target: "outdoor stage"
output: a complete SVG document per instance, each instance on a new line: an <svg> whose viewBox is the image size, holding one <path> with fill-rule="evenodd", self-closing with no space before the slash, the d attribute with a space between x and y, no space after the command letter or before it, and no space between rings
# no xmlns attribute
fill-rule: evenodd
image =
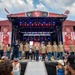
<svg viewBox="0 0 75 75"><path fill-rule="evenodd" d="M29 11L31 12L27 12L20 14L22 13L18 14L13 14L7 15L7 17L12 24L12 41L11 39L12 43L16 40L14 39L18 39L18 40L23 42L28 41L28 42L31 41L35 42L38 41L40 42L43 41L47 42L50 41L52 45L54 41L56 41L58 45L59 41L62 41L63 43L62 30L62 25L65 20L66 20L67 16L63 14L55 14L47 12L41 11Z"/></svg>
<svg viewBox="0 0 75 75"><path fill-rule="evenodd" d="M57 61L44 61L46 62L42 61L33 61L35 60L31 61L28 61L24 60L26 61L20 61L21 65L21 75L56 75L56 65L58 64Z"/></svg>

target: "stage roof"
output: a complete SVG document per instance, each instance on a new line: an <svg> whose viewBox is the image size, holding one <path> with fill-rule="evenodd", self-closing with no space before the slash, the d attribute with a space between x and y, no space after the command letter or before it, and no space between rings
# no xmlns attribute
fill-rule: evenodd
<svg viewBox="0 0 75 75"><path fill-rule="evenodd" d="M32 11L20 13L15 14L11 14L7 15L8 19L10 17L63 17L67 18L67 15L63 14L59 14L50 12L41 11L37 10L38 11Z"/></svg>

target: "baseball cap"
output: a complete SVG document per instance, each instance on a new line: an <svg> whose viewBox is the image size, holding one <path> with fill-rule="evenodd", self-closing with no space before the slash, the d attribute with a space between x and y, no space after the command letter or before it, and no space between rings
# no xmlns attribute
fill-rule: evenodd
<svg viewBox="0 0 75 75"><path fill-rule="evenodd" d="M75 55L70 55L68 58L67 62L69 62L71 67L74 69L75 69Z"/></svg>

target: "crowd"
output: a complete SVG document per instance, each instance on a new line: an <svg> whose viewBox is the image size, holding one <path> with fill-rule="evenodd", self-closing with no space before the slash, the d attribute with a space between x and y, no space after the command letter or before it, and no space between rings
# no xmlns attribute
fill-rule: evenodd
<svg viewBox="0 0 75 75"><path fill-rule="evenodd" d="M45 45L45 42L39 43L41 42L36 42L36 44L32 45L32 46L31 48L28 42L25 43L25 44L22 42L19 43L17 39L12 45L8 44L8 45L5 51L4 49L4 45L3 41L2 44L0 46L0 58L3 56L7 56L8 58L13 60L14 58L23 59L23 58L28 59L30 58L35 60L38 61L39 59L39 58L43 60L45 60L47 57L49 61L53 59L55 60L62 59L63 59L63 56L65 52L64 45L63 46L62 42L59 42L58 46L54 40L53 45L52 45L49 41L47 45ZM69 47L70 51L68 54L70 55L74 55L75 53L75 48L73 44L71 43Z"/></svg>
<svg viewBox="0 0 75 75"><path fill-rule="evenodd" d="M17 59L14 59L14 61L12 61L7 58L3 56L0 62L0 75L20 75L21 69L20 63L19 63ZM64 60L59 60L58 63L57 67L56 65L57 73L56 75L75 75L75 55L71 55L69 56L68 57L65 65L63 61Z"/></svg>

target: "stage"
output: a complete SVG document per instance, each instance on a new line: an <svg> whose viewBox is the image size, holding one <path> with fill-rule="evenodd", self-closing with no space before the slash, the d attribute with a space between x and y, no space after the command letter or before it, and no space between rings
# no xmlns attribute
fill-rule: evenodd
<svg viewBox="0 0 75 75"><path fill-rule="evenodd" d="M33 61L29 60L22 60L21 62L20 60L21 68L21 75L31 75L29 74L34 75L56 75L56 67L58 63L56 62L58 61L44 61L46 62L42 61L38 61L32 60Z"/></svg>
<svg viewBox="0 0 75 75"><path fill-rule="evenodd" d="M42 11L29 11L31 12L26 12L24 13L25 15L22 14L20 15L15 14L7 15L7 17L12 24L12 38L11 43L14 43L15 39L19 39L18 40L23 42L28 41L28 42L31 41L35 41L33 42L39 41L39 42L43 41L47 42L50 41L52 45L55 40L58 45L59 41L63 41L62 32L62 25L65 20L66 20L67 16L62 14L53 14L53 15L50 13Z"/></svg>

